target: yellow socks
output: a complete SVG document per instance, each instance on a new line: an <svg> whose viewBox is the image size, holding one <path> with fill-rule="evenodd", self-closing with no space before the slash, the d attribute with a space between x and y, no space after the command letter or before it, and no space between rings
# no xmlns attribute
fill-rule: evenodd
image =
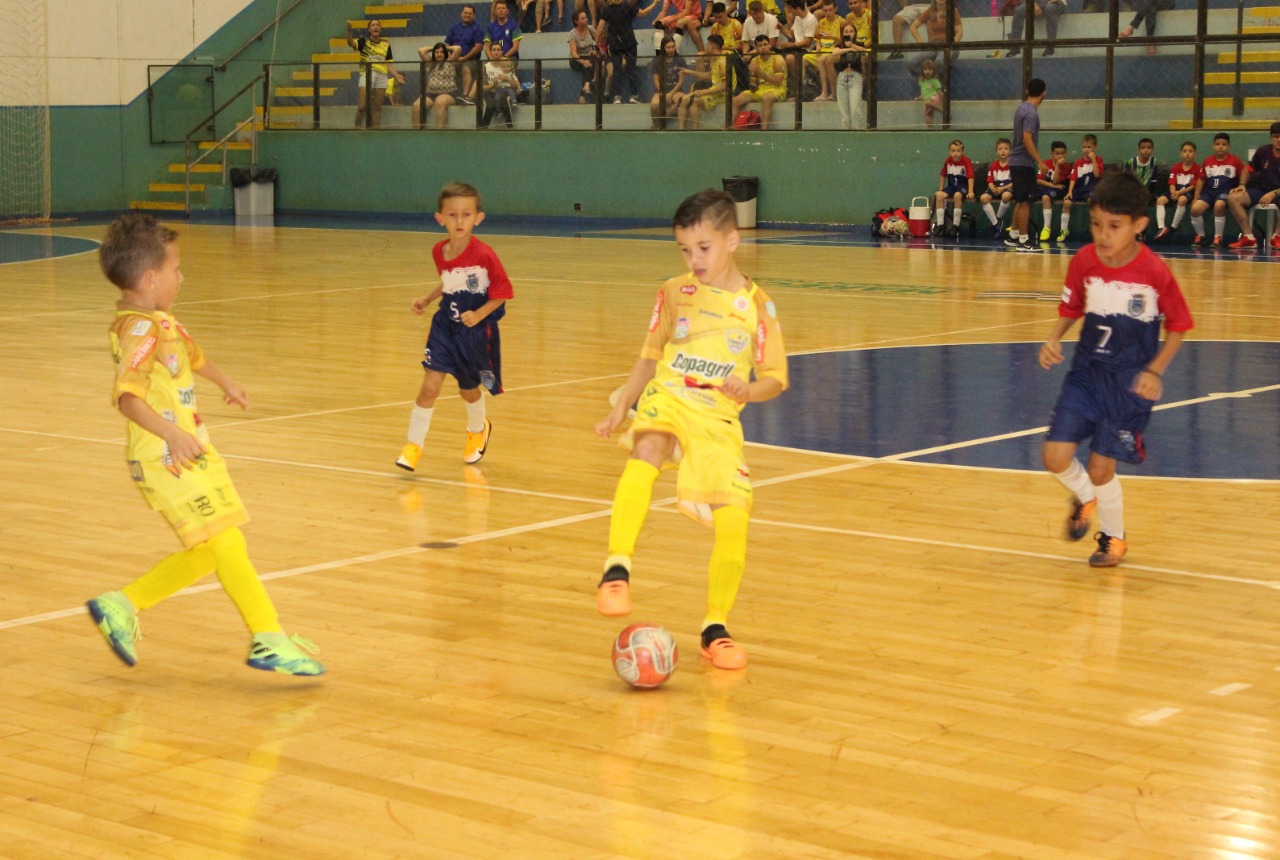
<svg viewBox="0 0 1280 860"><path fill-rule="evenodd" d="M653 485L660 470L646 462L634 458L628 460L617 486L611 515L608 552L610 556L625 556L629 559L634 554L636 542L650 505Z"/></svg>
<svg viewBox="0 0 1280 860"><path fill-rule="evenodd" d="M242 616L251 633L277 632L281 630L276 611L247 554L247 546L241 529L232 527L206 542L216 562L217 573L222 586Z"/></svg>
<svg viewBox="0 0 1280 860"><path fill-rule="evenodd" d="M214 570L216 562L207 542L168 556L139 578L121 590L139 612L150 608L175 593L193 584Z"/></svg>
<svg viewBox="0 0 1280 860"><path fill-rule="evenodd" d="M703 622L703 627L713 624L724 625L735 600L745 569L747 534L749 514L737 506L727 505L713 511L715 542L709 566L707 614Z"/></svg>

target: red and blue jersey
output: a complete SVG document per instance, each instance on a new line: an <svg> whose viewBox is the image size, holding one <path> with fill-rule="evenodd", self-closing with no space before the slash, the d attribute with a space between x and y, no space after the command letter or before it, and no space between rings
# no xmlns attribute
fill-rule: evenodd
<svg viewBox="0 0 1280 860"><path fill-rule="evenodd" d="M1244 163L1236 156L1229 153L1220 161L1216 155L1212 155L1205 159L1202 167L1206 181L1204 191L1225 192L1239 185L1239 177L1244 173Z"/></svg>
<svg viewBox="0 0 1280 860"><path fill-rule="evenodd" d="M945 160L939 175L945 179L945 190L949 192L959 191L968 192L968 181L975 176L974 169L971 160L966 156L962 155L958 161L949 157Z"/></svg>
<svg viewBox="0 0 1280 860"><path fill-rule="evenodd" d="M1256 185L1268 191L1280 188L1280 153L1275 146L1268 145L1257 148L1248 165L1248 171L1257 177L1250 182L1251 186Z"/></svg>
<svg viewBox="0 0 1280 860"><path fill-rule="evenodd" d="M1189 331L1194 324L1179 285L1165 263L1145 245L1138 246L1138 255L1124 266L1110 267L1099 261L1094 244L1083 247L1071 261L1065 279L1059 311L1060 316L1084 321L1072 365L1073 369L1100 363L1116 370L1144 367L1158 352L1162 321L1166 331Z"/></svg>
<svg viewBox="0 0 1280 860"><path fill-rule="evenodd" d="M990 163L988 170L986 179L988 186L1003 186L1011 184L1011 175L1010 164L1006 162L1002 164L999 160L995 160Z"/></svg>
<svg viewBox="0 0 1280 860"><path fill-rule="evenodd" d="M1204 170L1199 164L1193 163L1188 167L1179 162L1171 168L1169 179L1169 188L1174 191L1181 191L1190 187L1194 187L1197 182L1204 178Z"/></svg>
<svg viewBox="0 0 1280 860"><path fill-rule="evenodd" d="M1082 194L1090 192L1102 174L1104 167L1100 158L1095 166L1094 159L1081 157L1073 164L1068 178L1075 183L1073 191L1077 194Z"/></svg>
<svg viewBox="0 0 1280 860"><path fill-rule="evenodd" d="M513 297L512 284L495 252L486 244L473 237L461 254L451 260L444 260L444 250L449 240L441 241L433 247L433 259L441 278L442 294L438 314L445 314L456 323L463 312L477 310L491 299L509 299ZM497 323L505 314L505 304L495 309L486 319Z"/></svg>

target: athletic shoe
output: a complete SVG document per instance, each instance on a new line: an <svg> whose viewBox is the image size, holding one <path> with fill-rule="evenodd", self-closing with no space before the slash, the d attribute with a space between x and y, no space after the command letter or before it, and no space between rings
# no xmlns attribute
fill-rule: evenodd
<svg viewBox="0 0 1280 860"><path fill-rule="evenodd" d="M1095 499L1082 503L1077 500L1073 505L1073 509L1067 520L1067 536L1069 540L1076 541L1080 540L1088 533L1092 514L1096 511L1097 502Z"/></svg>
<svg viewBox="0 0 1280 860"><path fill-rule="evenodd" d="M1052 46L1050 46L1045 48L1044 52L1042 54L1043 57L1050 57L1055 55L1055 48Z"/></svg>
<svg viewBox="0 0 1280 860"><path fill-rule="evenodd" d="M1273 249L1280 250L1280 232L1271 237L1270 244Z"/></svg>
<svg viewBox="0 0 1280 860"><path fill-rule="evenodd" d="M474 106L475 102L470 98L466 96L457 96L457 104L465 106Z"/></svg>
<svg viewBox="0 0 1280 860"><path fill-rule="evenodd" d="M745 652L732 638L723 625L709 625L702 633L701 655L709 659L716 668L734 670L745 668L747 660Z"/></svg>
<svg viewBox="0 0 1280 860"><path fill-rule="evenodd" d="M945 226L944 236L948 238L957 238L959 235L959 227L954 224L949 224Z"/></svg>
<svg viewBox="0 0 1280 860"><path fill-rule="evenodd" d="M1016 47L1009 50L1006 56L1009 58L1017 58L1021 54L1021 49Z"/></svg>
<svg viewBox="0 0 1280 860"><path fill-rule="evenodd" d="M1222 236L1217 234L1212 240L1209 246L1214 249L1220 249L1223 247Z"/></svg>
<svg viewBox="0 0 1280 860"><path fill-rule="evenodd" d="M1019 242L1017 246L1017 251L1021 252L1036 253L1043 252L1043 247L1028 240Z"/></svg>
<svg viewBox="0 0 1280 860"><path fill-rule="evenodd" d="M1094 567L1111 567L1120 564L1127 550L1127 541L1099 532L1094 536L1098 543L1098 550L1089 557L1089 564Z"/></svg>
<svg viewBox="0 0 1280 860"><path fill-rule="evenodd" d="M491 433L492 426L490 421L485 420L483 430L477 433L467 432L463 458L465 463L472 464L476 463L484 456Z"/></svg>
<svg viewBox="0 0 1280 860"><path fill-rule="evenodd" d="M415 471L417 465L422 453L422 447L412 443L407 443L403 448L395 463L399 467L411 472Z"/></svg>
<svg viewBox="0 0 1280 860"><path fill-rule="evenodd" d="M257 633L252 638L250 651L246 662L250 667L261 670L300 676L317 676L325 673L325 667L311 656L319 653L319 647L297 635L290 637L281 632Z"/></svg>
<svg viewBox="0 0 1280 860"><path fill-rule="evenodd" d="M1160 241L1164 239L1173 232L1171 228L1167 227L1163 227L1155 234L1153 241Z"/></svg>
<svg viewBox="0 0 1280 860"><path fill-rule="evenodd" d="M629 573L623 565L615 564L606 571L597 591L597 611L602 615L613 617L628 615L633 610L629 590Z"/></svg>
<svg viewBox="0 0 1280 860"><path fill-rule="evenodd" d="M1189 244L1193 247L1199 247L1205 245L1205 236L1197 234Z"/></svg>
<svg viewBox="0 0 1280 860"><path fill-rule="evenodd" d="M136 610L127 597L120 592L113 591L105 593L96 598L88 600L86 605L94 622L102 633L117 656L128 666L136 666L136 653L134 645L141 637Z"/></svg>
<svg viewBox="0 0 1280 860"><path fill-rule="evenodd" d="M1257 240L1251 235L1241 234L1239 238L1234 242L1230 243L1228 247L1234 249L1249 249L1257 247Z"/></svg>
<svg viewBox="0 0 1280 860"><path fill-rule="evenodd" d="M1067 241L1068 237L1068 230L1061 230L1057 236L1056 242L1063 242Z"/></svg>
<svg viewBox="0 0 1280 860"><path fill-rule="evenodd" d="M944 224L940 223L935 223L931 229L931 235L934 237L941 237L945 236L946 228Z"/></svg>
<svg viewBox="0 0 1280 860"><path fill-rule="evenodd" d="M634 95L629 98L627 103L635 105L636 104L640 104L640 100Z"/></svg>
<svg viewBox="0 0 1280 860"><path fill-rule="evenodd" d="M894 59L900 59L904 57L904 52L901 50L895 50L891 52L887 59L893 60Z"/></svg>
<svg viewBox="0 0 1280 860"><path fill-rule="evenodd" d="M1039 237L1040 241L1049 241L1051 237L1051 231L1049 227L1045 225L1040 232Z"/></svg>
<svg viewBox="0 0 1280 860"><path fill-rule="evenodd" d="M997 240L1001 239L1004 233L1004 228L1002 224L998 223L992 225L992 238Z"/></svg>
<svg viewBox="0 0 1280 860"><path fill-rule="evenodd" d="M620 96L615 96L612 101L613 104L618 105L622 104L622 100Z"/></svg>
<svg viewBox="0 0 1280 860"><path fill-rule="evenodd" d="M1004 245L1015 248L1021 247L1021 238L1016 238L1011 235L1006 235L1004 239Z"/></svg>

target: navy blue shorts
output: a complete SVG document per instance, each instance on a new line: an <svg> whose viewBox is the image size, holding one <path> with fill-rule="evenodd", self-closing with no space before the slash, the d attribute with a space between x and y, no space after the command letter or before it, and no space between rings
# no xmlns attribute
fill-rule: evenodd
<svg viewBox="0 0 1280 860"><path fill-rule="evenodd" d="M1089 201L1093 188L1092 184L1083 188L1078 186L1072 190L1071 196L1071 200L1076 203L1085 202Z"/></svg>
<svg viewBox="0 0 1280 860"><path fill-rule="evenodd" d="M1065 193L1065 189L1059 188L1054 188L1046 186L1038 186L1039 192L1042 198L1048 197L1051 203L1063 199Z"/></svg>
<svg viewBox="0 0 1280 860"><path fill-rule="evenodd" d="M1229 193L1230 189L1216 191L1208 189L1203 189L1201 194L1198 199L1206 203L1212 209L1215 203L1219 200L1225 201Z"/></svg>
<svg viewBox="0 0 1280 860"><path fill-rule="evenodd" d="M462 390L470 390L484 386L493 396L502 393L499 328L497 322L486 320L471 328L453 320L445 313L437 313L433 317L422 363L423 368L453 376Z"/></svg>
<svg viewBox="0 0 1280 860"><path fill-rule="evenodd" d="M959 194L963 196L967 195L968 191L968 178L948 177L942 192L950 197L955 194Z"/></svg>
<svg viewBox="0 0 1280 860"><path fill-rule="evenodd" d="M1070 370L1052 412L1047 441L1077 443L1091 436L1090 450L1118 461L1135 464L1143 463L1146 454L1142 434L1149 420L1154 403L1133 393L1130 388L1141 368L1127 368L1118 370L1096 364Z"/></svg>
<svg viewBox="0 0 1280 860"><path fill-rule="evenodd" d="M1265 188L1259 185L1251 185L1245 187L1249 201L1248 206L1253 207L1258 205L1261 197L1276 190L1273 188Z"/></svg>

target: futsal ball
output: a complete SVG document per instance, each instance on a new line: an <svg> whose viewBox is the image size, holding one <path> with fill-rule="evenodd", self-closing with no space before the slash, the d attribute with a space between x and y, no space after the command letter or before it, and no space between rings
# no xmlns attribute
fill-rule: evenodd
<svg viewBox="0 0 1280 860"><path fill-rule="evenodd" d="M612 655L614 668L618 676L634 688L643 689L657 688L666 682L674 672L678 659L677 646L672 636L662 627L648 623L637 623L624 628L613 642Z"/></svg>

